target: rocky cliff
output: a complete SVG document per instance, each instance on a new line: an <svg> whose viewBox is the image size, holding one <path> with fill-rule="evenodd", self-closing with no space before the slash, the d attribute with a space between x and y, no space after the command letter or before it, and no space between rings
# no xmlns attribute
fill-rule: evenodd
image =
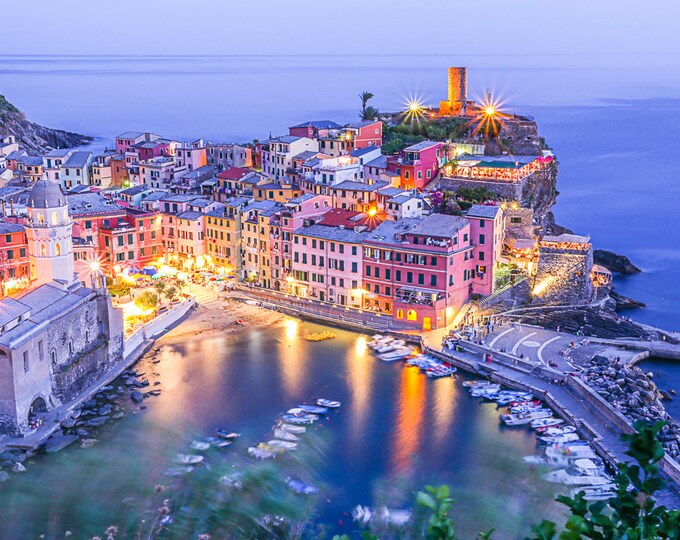
<svg viewBox="0 0 680 540"><path fill-rule="evenodd" d="M55 148L69 148L83 145L91 141L92 137L57 129L49 128L30 122L20 110L9 102L4 96L0 95L0 138L10 135L15 136L19 145L30 154L42 153Z"/></svg>

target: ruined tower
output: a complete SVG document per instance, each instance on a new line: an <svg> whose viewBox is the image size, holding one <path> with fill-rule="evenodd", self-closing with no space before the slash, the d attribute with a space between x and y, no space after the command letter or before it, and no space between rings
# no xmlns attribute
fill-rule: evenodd
<svg viewBox="0 0 680 540"><path fill-rule="evenodd" d="M448 67L448 100L440 102L440 115L465 115L467 102L467 72L466 67Z"/></svg>

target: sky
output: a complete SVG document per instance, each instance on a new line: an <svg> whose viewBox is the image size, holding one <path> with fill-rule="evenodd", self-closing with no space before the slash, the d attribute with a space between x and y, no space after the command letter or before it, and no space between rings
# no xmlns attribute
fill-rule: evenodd
<svg viewBox="0 0 680 540"><path fill-rule="evenodd" d="M629 0L489 0L463 3L456 0L284 0L118 0L111 2L96 0L0 0L0 12L5 22L0 40L0 55L89 54L126 55L230 54L285 55L312 54L584 54L679 54L680 44L676 24L680 14L680 4L669 0L656 0L647 4Z"/></svg>

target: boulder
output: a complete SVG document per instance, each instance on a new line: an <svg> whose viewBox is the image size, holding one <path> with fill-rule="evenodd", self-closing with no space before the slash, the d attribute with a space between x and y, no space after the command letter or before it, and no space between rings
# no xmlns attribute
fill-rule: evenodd
<svg viewBox="0 0 680 540"><path fill-rule="evenodd" d="M84 425L87 427L100 427L102 426L110 420L109 416L99 416L91 419L87 421Z"/></svg>
<svg viewBox="0 0 680 540"><path fill-rule="evenodd" d="M140 403L144 400L144 396L141 392L137 391L132 391L130 394L130 399L135 403Z"/></svg>
<svg viewBox="0 0 680 540"><path fill-rule="evenodd" d="M45 449L47 453L54 453L59 451L63 449L77 441L78 437L75 435L62 435L60 436L52 437L47 441L45 445Z"/></svg>
<svg viewBox="0 0 680 540"><path fill-rule="evenodd" d="M12 466L11 471L17 473L26 472L26 468L25 467L22 463L17 462Z"/></svg>

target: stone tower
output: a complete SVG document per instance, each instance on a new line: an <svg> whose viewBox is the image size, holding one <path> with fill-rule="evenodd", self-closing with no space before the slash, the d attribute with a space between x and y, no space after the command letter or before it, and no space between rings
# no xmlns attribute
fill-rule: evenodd
<svg viewBox="0 0 680 540"><path fill-rule="evenodd" d="M53 281L57 281L66 286L75 282L73 251L72 246L72 222L69 217L67 199L57 184L45 178L35 183L27 201L28 215L28 221L25 226L28 240L28 250L31 274L31 279L34 280L33 286L38 286Z"/></svg>
<svg viewBox="0 0 680 540"><path fill-rule="evenodd" d="M459 115L465 116L467 112L467 71L466 67L448 67L448 100L440 102L440 115L444 116Z"/></svg>

